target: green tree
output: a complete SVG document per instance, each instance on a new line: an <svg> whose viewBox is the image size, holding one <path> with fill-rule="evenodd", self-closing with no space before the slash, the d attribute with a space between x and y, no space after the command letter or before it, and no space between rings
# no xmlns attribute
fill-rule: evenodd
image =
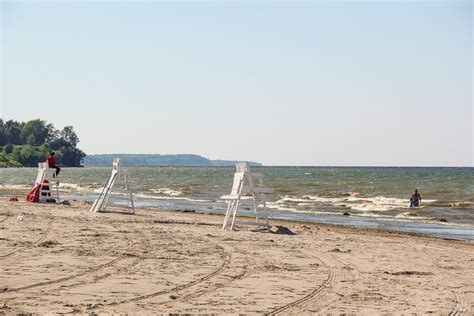
<svg viewBox="0 0 474 316"><path fill-rule="evenodd" d="M3 153L5 153L7 155L11 154L13 150L14 145L12 144L6 144L3 148Z"/></svg>
<svg viewBox="0 0 474 316"><path fill-rule="evenodd" d="M8 141L5 129L5 125L3 119L0 119L0 146L4 146L4 145L8 144Z"/></svg>
<svg viewBox="0 0 474 316"><path fill-rule="evenodd" d="M79 139L72 126L67 126L60 130L56 130L52 124L48 124L44 121L39 119L31 120L25 123L11 120L7 121L0 119L0 151L2 158L0 167L11 166L37 166L37 163L44 161L50 151L57 151L57 162L65 166L77 167L82 165L82 162L86 154L81 150L77 146ZM4 140L2 144L2 136Z"/></svg>
<svg viewBox="0 0 474 316"><path fill-rule="evenodd" d="M75 147L76 147L79 142L79 139L73 128L73 126L65 126L61 132L60 133L61 138L65 140L70 146Z"/></svg>
<svg viewBox="0 0 474 316"><path fill-rule="evenodd" d="M18 145L22 144L20 135L21 133L22 128L22 124L16 121L12 120L7 120L4 124L5 133L7 141L7 143L11 144Z"/></svg>
<svg viewBox="0 0 474 316"><path fill-rule="evenodd" d="M21 155L21 147L23 147L19 145L15 145L14 144L13 149L10 155L11 159L17 161L21 163L22 158Z"/></svg>
<svg viewBox="0 0 474 316"><path fill-rule="evenodd" d="M45 121L38 119L28 121L24 124L21 130L20 137L23 143L34 146L38 146L46 142L49 138L54 127L51 124L47 125Z"/></svg>
<svg viewBox="0 0 474 316"><path fill-rule="evenodd" d="M19 162L23 165L26 166L34 166L36 162L37 164L36 157L36 152L33 146L29 145L22 145L20 151L20 158Z"/></svg>

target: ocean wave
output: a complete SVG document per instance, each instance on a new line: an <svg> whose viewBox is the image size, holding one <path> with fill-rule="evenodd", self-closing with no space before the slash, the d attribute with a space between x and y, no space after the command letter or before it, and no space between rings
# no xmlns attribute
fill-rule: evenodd
<svg viewBox="0 0 474 316"><path fill-rule="evenodd" d="M148 190L156 194L160 194L172 196L179 196L183 194L183 192L181 191L171 189L167 188L160 188L156 189L150 189Z"/></svg>
<svg viewBox="0 0 474 316"><path fill-rule="evenodd" d="M98 184L83 186L76 184L72 183L60 182L58 187L59 191L66 192L70 192L72 191L84 193L101 193L101 192L103 188Z"/></svg>
<svg viewBox="0 0 474 316"><path fill-rule="evenodd" d="M138 193L133 195L135 196L134 197L147 199L162 200L184 200L194 202L212 202L211 200L197 199L198 198L185 197L179 196L181 197L175 196L162 196L150 195Z"/></svg>
<svg viewBox="0 0 474 316"><path fill-rule="evenodd" d="M432 221L433 219L433 218L421 216L414 212L405 212L403 213L398 214L394 217L397 219L404 219L417 220Z"/></svg>
<svg viewBox="0 0 474 316"><path fill-rule="evenodd" d="M0 184L0 189L15 190L33 189L33 185L22 185L4 184Z"/></svg>
<svg viewBox="0 0 474 316"><path fill-rule="evenodd" d="M303 206L315 206L319 203L324 204L329 204L335 207L340 207L361 212L384 211L399 209L408 209L410 205L409 199L404 199L393 197L378 196L372 197L365 197L356 192L349 192L340 197L334 197L311 195L305 195L301 197L290 196L288 195L276 201L277 204L282 205L295 204ZM436 200L424 200L425 203L431 203L436 202Z"/></svg>
<svg viewBox="0 0 474 316"><path fill-rule="evenodd" d="M428 217L424 216L420 216L414 212L406 212L395 215L396 216L391 215L376 213L372 211L368 211L364 212L350 213L350 217L358 217L378 219L388 220L392 221L409 222L419 221L420 222L449 226L458 226L470 228L474 227L474 225L465 223L451 222L446 222L442 221L438 218ZM306 214L321 215L342 215L342 212L326 211L318 211L303 209L292 208L292 207L282 205L281 203L271 202L267 202L267 206L272 209L294 213Z"/></svg>
<svg viewBox="0 0 474 316"><path fill-rule="evenodd" d="M402 209L409 208L409 202L407 199L393 198L381 196L377 196L372 198L348 197L347 201L351 203L345 205L349 207L350 209L363 212L372 211L387 211L397 209Z"/></svg>
<svg viewBox="0 0 474 316"><path fill-rule="evenodd" d="M282 205L275 202L266 202L266 204L267 208L274 209L278 210L279 211L286 211L294 213L314 214L321 215L341 215L341 213L339 212L325 211L318 211L303 209L299 209L286 206L282 206Z"/></svg>
<svg viewBox="0 0 474 316"><path fill-rule="evenodd" d="M340 198L322 197L317 196L305 195L301 197L296 197L287 195L283 198L279 200L278 200L274 203L281 204L285 204L289 202L292 203L312 203L316 202L327 203L338 203L336 202L344 201L344 198Z"/></svg>
<svg viewBox="0 0 474 316"><path fill-rule="evenodd" d="M460 208L464 209L468 209L473 208L474 210L474 203L466 201L445 200L440 200L438 201L433 201L429 202L429 206L438 207Z"/></svg>

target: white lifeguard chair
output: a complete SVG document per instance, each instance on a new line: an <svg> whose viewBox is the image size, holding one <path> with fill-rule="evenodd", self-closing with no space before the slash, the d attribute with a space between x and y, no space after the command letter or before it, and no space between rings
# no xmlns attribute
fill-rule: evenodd
<svg viewBox="0 0 474 316"><path fill-rule="evenodd" d="M127 202L127 208L129 213L134 214L135 212L133 196L129 180L128 171L129 170L121 169L121 163L119 158L115 158L113 162L113 167L111 175L105 186L103 188L98 198L94 202L90 210L92 212L105 212L110 198L112 194L112 191L115 187L115 191L125 191Z"/></svg>
<svg viewBox="0 0 474 316"><path fill-rule="evenodd" d="M57 177L55 168L50 168L47 162L38 163L38 172L37 177L35 183L35 188L40 184L39 191L39 198L38 202L42 203L47 202L53 202L52 199L57 203L59 202L59 194ZM54 185L55 190L51 190Z"/></svg>
<svg viewBox="0 0 474 316"><path fill-rule="evenodd" d="M226 214L224 220L222 229L226 229L228 225L231 231L233 229L235 222L236 215L239 205L243 199L251 199L256 218L256 223L246 223L240 222L237 224L248 224L266 227L269 223L266 208L265 194L273 193L273 189L263 186L263 174L251 172L250 167L248 162L236 163L236 172L234 175L234 179L231 194L220 198L228 200L228 204ZM259 221L258 208L262 208L266 219L264 224ZM229 226L229 219L232 213L232 220Z"/></svg>

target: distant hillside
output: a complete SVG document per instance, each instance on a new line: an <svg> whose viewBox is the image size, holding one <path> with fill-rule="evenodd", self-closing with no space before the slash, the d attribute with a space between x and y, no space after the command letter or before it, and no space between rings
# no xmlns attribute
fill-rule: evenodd
<svg viewBox="0 0 474 316"><path fill-rule="evenodd" d="M123 166L140 167L169 166L186 166L207 167L234 166L237 161L217 160L210 160L201 156L192 154L161 155L155 154L99 154L95 155L87 155L84 161L84 166L110 166L114 158L121 158ZM261 163L250 162L251 165L256 166L261 166Z"/></svg>

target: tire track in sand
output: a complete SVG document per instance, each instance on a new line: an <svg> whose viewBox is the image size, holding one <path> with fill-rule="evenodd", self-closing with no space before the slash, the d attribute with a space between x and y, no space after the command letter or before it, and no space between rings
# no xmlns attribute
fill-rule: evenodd
<svg viewBox="0 0 474 316"><path fill-rule="evenodd" d="M341 286L343 277L349 280L356 280L355 275L352 271L356 269L352 265L335 258L331 258L330 260L326 259L326 262L331 261L339 263L342 267L341 269L335 267L331 265L333 269L334 275L334 279L332 283L327 286L332 289L329 291L325 291L317 296L317 301L311 299L306 301L295 308L292 312L313 313L320 313L328 309L330 309L334 302L341 298L340 291L342 290L346 293L350 291L354 286L352 283L343 283L346 285L346 289Z"/></svg>
<svg viewBox="0 0 474 316"><path fill-rule="evenodd" d="M277 308L265 314L268 315L277 315L285 312L289 312L292 309L304 304L309 301L323 293L325 289L326 289L333 283L334 283L337 277L337 271L330 265L329 265L323 260L319 257L316 258L321 262L323 266L327 268L327 277L322 284L315 288L309 293L303 297L297 300Z"/></svg>
<svg viewBox="0 0 474 316"><path fill-rule="evenodd" d="M454 299L456 303L455 304L453 310L447 315L454 316L463 315L469 311L469 306L465 301L463 295L457 290L455 290ZM447 251L451 251L459 254L464 256L468 255L472 255L472 253L470 253L457 249L448 249L445 247L438 245L433 244L429 244L424 247L429 248L441 253L446 253ZM447 282L448 282L448 280L445 275L443 275L443 279Z"/></svg>
<svg viewBox="0 0 474 316"><path fill-rule="evenodd" d="M3 290L0 294L4 293L8 293L17 292L34 288L47 286L61 283L79 278L99 271L105 268L113 266L122 261L134 255L129 252L127 253L123 254L106 263L91 267L79 273L53 280L45 281L36 283L21 287L15 288L7 288ZM34 244L38 244L42 242L46 237L51 229L51 224L41 238L37 240ZM132 264L127 267L123 268L127 271L131 267L137 265L143 258L138 257ZM102 279L109 277L112 274L107 274L109 275L98 277ZM133 248L134 244L132 242L129 246L129 251ZM82 285L78 284L76 285L65 286L67 287L72 287Z"/></svg>
<svg viewBox="0 0 474 316"><path fill-rule="evenodd" d="M162 305L170 303L172 304L178 302L187 302L191 300L224 288L235 281L244 279L249 272L248 263L242 267L242 271L235 275L231 275L225 276L226 281L220 281L213 282L210 286L212 287L204 287L201 289L197 289L190 293L186 295L165 301L154 304L157 305Z"/></svg>
<svg viewBox="0 0 474 316"><path fill-rule="evenodd" d="M183 290L196 285L204 282L212 278L222 272L230 264L231 260L231 256L230 252L227 252L224 248L219 245L215 244L220 252L220 256L223 260L221 264L217 269L206 275L193 281L179 285L175 287L151 293L134 297L132 298L109 303L110 304L100 304L100 306L115 306L139 301L171 293Z"/></svg>
<svg viewBox="0 0 474 316"><path fill-rule="evenodd" d="M109 267L126 258L128 256L120 256L107 263L90 268L80 273L61 278L53 280L40 282L21 287L15 288L8 288L1 292L0 294L5 293L17 292L38 287L61 283L62 282L71 280L91 273L96 272L106 267Z"/></svg>
<svg viewBox="0 0 474 316"><path fill-rule="evenodd" d="M7 258L17 253L27 249L31 248L36 245L37 245L43 241L52 229L52 225L51 222L50 222L45 232L41 235L39 239L35 241L30 245L18 248L6 254L0 255L0 260Z"/></svg>

